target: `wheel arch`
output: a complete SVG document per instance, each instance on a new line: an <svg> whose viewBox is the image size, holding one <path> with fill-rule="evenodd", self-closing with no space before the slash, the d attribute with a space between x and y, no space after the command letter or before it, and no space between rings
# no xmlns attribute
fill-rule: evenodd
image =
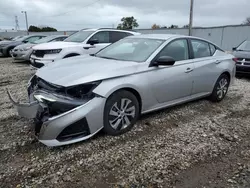
<svg viewBox="0 0 250 188"><path fill-rule="evenodd" d="M224 74L228 76L229 80L229 85L231 82L231 75L228 70L226 70L222 72L221 73L215 81L213 85L211 93L212 93L212 92L219 77Z"/></svg>
<svg viewBox="0 0 250 188"><path fill-rule="evenodd" d="M123 90L130 92L134 95L135 95L136 99L137 98L139 105L139 111L141 114L142 104L142 100L141 96L137 90L133 88L129 87L124 87L122 88L121 88L117 90L115 90L115 91L111 93L111 95L116 92Z"/></svg>
<svg viewBox="0 0 250 188"><path fill-rule="evenodd" d="M220 76L224 74L228 76L229 80L229 84L231 81L231 73L230 75L229 71L224 71Z"/></svg>
<svg viewBox="0 0 250 188"><path fill-rule="evenodd" d="M97 86L96 90L95 88L93 92L107 99L113 94L116 92L123 90L125 90L131 92L137 99L139 103L140 111L141 113L142 107L142 98L143 98L140 93L138 88L134 87L133 86L135 85L127 84L125 85L120 86L108 85L108 86L106 85L102 87L98 88Z"/></svg>

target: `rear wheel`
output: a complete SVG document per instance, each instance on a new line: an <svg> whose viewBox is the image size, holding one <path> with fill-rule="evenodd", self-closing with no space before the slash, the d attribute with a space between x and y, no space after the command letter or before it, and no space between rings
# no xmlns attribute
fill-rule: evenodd
<svg viewBox="0 0 250 188"><path fill-rule="evenodd" d="M229 75L223 74L218 78L218 79L215 85L212 93L210 97L210 100L214 102L221 102L219 101L223 100L227 93L230 81L229 77L227 76Z"/></svg>
<svg viewBox="0 0 250 188"><path fill-rule="evenodd" d="M136 97L130 92L125 90L121 90L121 91L116 92L110 96L107 100L104 111L104 130L107 134L116 136L124 133L130 130L136 122L139 116L139 103Z"/></svg>

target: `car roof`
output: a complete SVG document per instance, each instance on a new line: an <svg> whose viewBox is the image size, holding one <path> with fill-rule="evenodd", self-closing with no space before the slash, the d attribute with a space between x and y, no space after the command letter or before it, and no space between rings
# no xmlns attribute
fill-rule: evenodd
<svg viewBox="0 0 250 188"><path fill-rule="evenodd" d="M88 28L80 30L83 31L83 30L86 31L96 31L100 30L107 31L116 31L121 32L134 33L132 34L138 33L138 32L130 30L123 30L112 28Z"/></svg>
<svg viewBox="0 0 250 188"><path fill-rule="evenodd" d="M49 36L54 36L55 38L58 37L68 37L68 35L51 35Z"/></svg>
<svg viewBox="0 0 250 188"><path fill-rule="evenodd" d="M182 35L166 34L142 34L138 36L130 36L130 38L143 38L154 39L167 40L174 37L174 38L185 37L189 37L187 36Z"/></svg>
<svg viewBox="0 0 250 188"><path fill-rule="evenodd" d="M181 35L171 34L143 34L139 35L129 36L129 38L145 38L152 39L165 40L172 39L185 38L196 39L200 40L205 41L212 44L222 51L223 51L219 46L214 43L210 41L205 39L192 36Z"/></svg>

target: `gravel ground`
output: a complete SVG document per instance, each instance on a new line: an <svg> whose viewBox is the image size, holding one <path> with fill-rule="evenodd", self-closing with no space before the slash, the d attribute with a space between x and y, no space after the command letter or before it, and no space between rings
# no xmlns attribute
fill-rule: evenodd
<svg viewBox="0 0 250 188"><path fill-rule="evenodd" d="M130 132L118 137L108 136L102 133L87 141L63 147L51 148L44 146L33 137L32 126L32 121L18 117L15 110L9 101L6 94L6 88L10 89L18 99L26 100L26 84L33 72L27 64L13 63L8 58L0 58L0 105L1 109L0 118L0 187L58 187L62 188L71 187L160 187L188 187L192 188L199 187L250 187L250 132L249 128L250 116L250 82L246 79L236 79L227 96L221 103L212 103L205 99L161 111L143 116Z"/></svg>

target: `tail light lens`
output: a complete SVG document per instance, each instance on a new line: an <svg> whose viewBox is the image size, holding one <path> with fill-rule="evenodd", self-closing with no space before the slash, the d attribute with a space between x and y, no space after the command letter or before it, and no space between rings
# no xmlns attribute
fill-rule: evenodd
<svg viewBox="0 0 250 188"><path fill-rule="evenodd" d="M236 58L231 59L236 63L238 62L238 59Z"/></svg>

